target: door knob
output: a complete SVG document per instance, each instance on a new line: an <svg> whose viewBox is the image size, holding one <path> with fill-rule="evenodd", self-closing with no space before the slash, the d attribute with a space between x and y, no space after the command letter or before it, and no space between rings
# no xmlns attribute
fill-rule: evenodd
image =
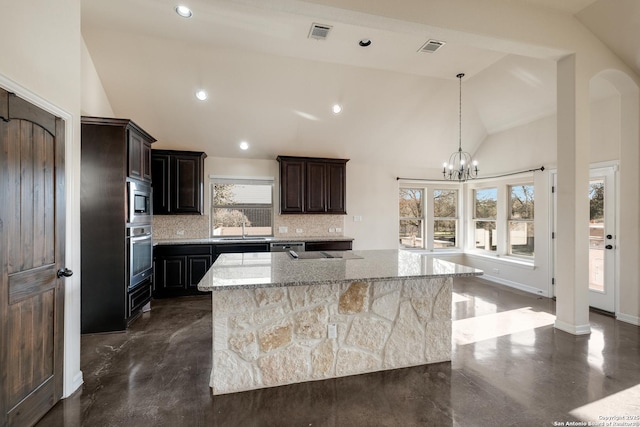
<svg viewBox="0 0 640 427"><path fill-rule="evenodd" d="M67 268L65 268L57 271L57 276L58 278L65 277L69 277L73 275L73 271Z"/></svg>
<svg viewBox="0 0 640 427"><path fill-rule="evenodd" d="M614 237L610 234L607 234L606 237L606 239L611 239Z"/></svg>
<svg viewBox="0 0 640 427"><path fill-rule="evenodd" d="M610 250L614 248L613 247L612 245L606 245L605 248Z"/></svg>

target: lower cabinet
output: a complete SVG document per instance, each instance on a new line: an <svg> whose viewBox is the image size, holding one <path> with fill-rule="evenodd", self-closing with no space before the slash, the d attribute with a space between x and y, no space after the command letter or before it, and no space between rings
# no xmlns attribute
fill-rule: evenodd
<svg viewBox="0 0 640 427"><path fill-rule="evenodd" d="M153 297L158 298L205 294L209 292L198 292L197 285L220 254L229 253L268 252L270 247L268 242L234 243L212 244L192 244L158 245L154 247L154 282ZM306 242L306 251L335 250L352 250L352 241L310 241ZM130 305L135 306L135 301L131 300Z"/></svg>
<svg viewBox="0 0 640 427"><path fill-rule="evenodd" d="M197 285L214 261L214 245L159 245L154 248L154 262L155 282L154 297L159 298L189 295L206 294L197 290Z"/></svg>
<svg viewBox="0 0 640 427"><path fill-rule="evenodd" d="M352 241L348 240L349 241L307 241L305 244L305 251L329 251L352 250Z"/></svg>

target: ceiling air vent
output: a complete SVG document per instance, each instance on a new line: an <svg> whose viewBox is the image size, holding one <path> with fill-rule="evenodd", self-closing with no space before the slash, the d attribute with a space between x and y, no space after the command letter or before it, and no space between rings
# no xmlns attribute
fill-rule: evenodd
<svg viewBox="0 0 640 427"><path fill-rule="evenodd" d="M431 39L430 38L419 50L419 52L429 53L433 53L435 52L447 43L444 42Z"/></svg>
<svg viewBox="0 0 640 427"><path fill-rule="evenodd" d="M313 39L322 40L326 39L332 27L332 26L323 24L313 23L310 30L308 37Z"/></svg>

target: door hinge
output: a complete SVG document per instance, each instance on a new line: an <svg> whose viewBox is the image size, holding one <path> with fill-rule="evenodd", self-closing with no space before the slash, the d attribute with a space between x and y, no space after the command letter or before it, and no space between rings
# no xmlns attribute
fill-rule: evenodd
<svg viewBox="0 0 640 427"><path fill-rule="evenodd" d="M555 278L552 278L552 285L555 285Z"/></svg>
<svg viewBox="0 0 640 427"><path fill-rule="evenodd" d="M550 192L555 193L555 186L552 186L551 190L553 190Z"/></svg>
<svg viewBox="0 0 640 427"><path fill-rule="evenodd" d="M553 239L555 239L555 232L552 232L551 237Z"/></svg>

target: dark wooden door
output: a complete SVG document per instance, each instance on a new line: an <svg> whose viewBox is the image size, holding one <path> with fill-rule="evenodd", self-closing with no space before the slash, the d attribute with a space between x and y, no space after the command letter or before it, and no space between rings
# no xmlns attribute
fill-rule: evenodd
<svg viewBox="0 0 640 427"><path fill-rule="evenodd" d="M0 426L21 426L34 425L62 396L63 316L64 290L63 280L57 277L57 272L65 267L64 254L65 197L64 192L64 121L15 96L0 89L0 339Z"/></svg>

